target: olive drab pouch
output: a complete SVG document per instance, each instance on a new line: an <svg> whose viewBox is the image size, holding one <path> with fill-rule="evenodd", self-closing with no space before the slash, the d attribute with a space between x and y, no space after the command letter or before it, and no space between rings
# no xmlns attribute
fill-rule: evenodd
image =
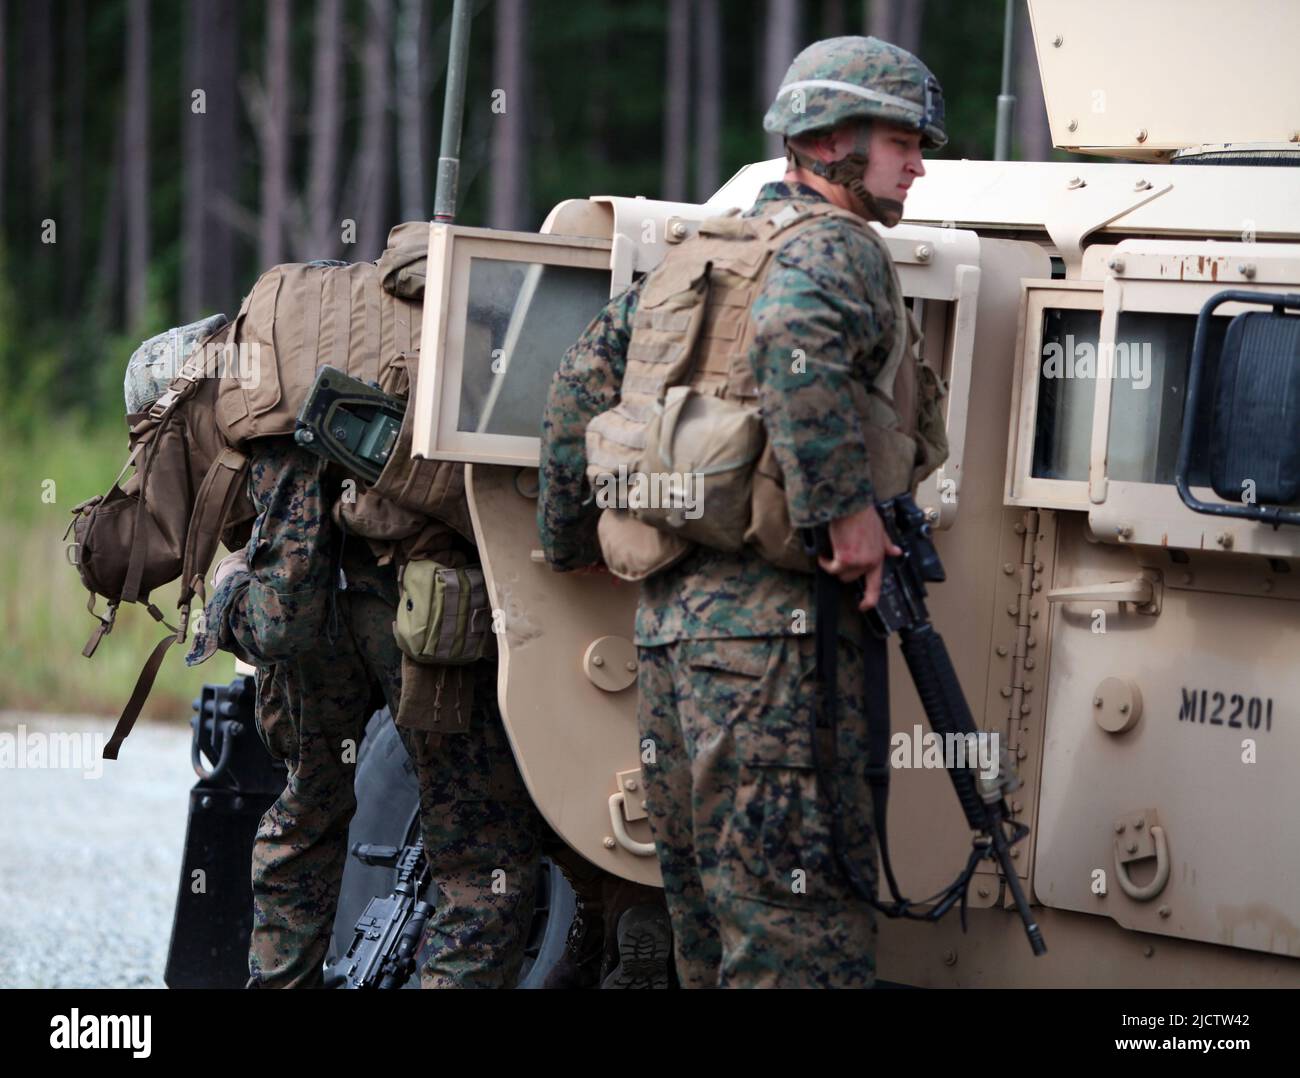
<svg viewBox="0 0 1300 1078"><path fill-rule="evenodd" d="M408 561L399 572L400 592L394 634L399 647L405 655L417 662L448 665L468 664L484 657L492 643L491 618L484 575L480 567L451 568L430 560Z"/></svg>

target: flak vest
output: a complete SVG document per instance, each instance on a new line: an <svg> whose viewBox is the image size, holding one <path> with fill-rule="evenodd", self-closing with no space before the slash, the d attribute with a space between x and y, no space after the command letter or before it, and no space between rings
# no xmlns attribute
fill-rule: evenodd
<svg viewBox="0 0 1300 1078"><path fill-rule="evenodd" d="M732 552L747 546L778 567L810 572L816 568L790 522L781 470L765 433L749 356L756 331L750 311L765 285L775 255L801 231L828 217L839 218L879 249L889 270L895 330L888 356L870 386L854 383L851 405L860 415L876 499L883 500L910 489L947 456L939 377L919 359L920 334L905 305L895 269L884 243L865 220L825 202L783 201L750 218L733 213L703 221L696 235L672 250L647 279L634 315L619 403L590 421L586 430L587 476L601 513L597 532L607 567L620 578L640 581L677 563L697 544Z"/></svg>

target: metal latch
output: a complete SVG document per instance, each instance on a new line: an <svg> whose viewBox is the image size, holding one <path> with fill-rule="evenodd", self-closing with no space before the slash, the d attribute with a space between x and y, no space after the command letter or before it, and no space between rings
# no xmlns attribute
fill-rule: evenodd
<svg viewBox="0 0 1300 1078"><path fill-rule="evenodd" d="M1128 580L1052 589L1047 592L1048 603L1083 601L1133 603L1138 613L1155 615L1160 612L1163 589L1163 578L1157 570L1143 570L1143 574Z"/></svg>

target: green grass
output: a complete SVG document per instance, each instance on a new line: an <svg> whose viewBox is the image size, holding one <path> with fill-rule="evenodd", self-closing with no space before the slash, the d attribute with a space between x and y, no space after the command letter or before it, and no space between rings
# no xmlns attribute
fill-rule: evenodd
<svg viewBox="0 0 1300 1078"><path fill-rule="evenodd" d="M94 657L86 660L80 652L96 622L86 610L87 593L66 557L63 537L74 505L108 489L127 455L125 427L64 417L33 420L20 423L0 422L0 708L116 715L129 697L139 671L155 643L167 632L139 605L123 605L112 632L102 640ZM186 721L192 701L205 681L228 681L233 675L233 660L221 654L199 668L185 668L180 644L169 649L143 715ZM178 584L155 592L154 602L173 623Z"/></svg>

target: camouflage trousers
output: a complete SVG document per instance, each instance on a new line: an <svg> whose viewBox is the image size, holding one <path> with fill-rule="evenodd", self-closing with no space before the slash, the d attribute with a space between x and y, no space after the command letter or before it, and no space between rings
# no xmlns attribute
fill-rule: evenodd
<svg viewBox="0 0 1300 1078"><path fill-rule="evenodd" d="M818 782L811 725L818 697L812 636L683 641L639 650L639 719L643 762L650 754L646 739L653 742L653 762L643 764L647 802L674 932L678 975L684 987L869 987L874 983L875 921L872 907L854 894L836 857L829 792ZM837 744L832 745L829 728L818 727L817 757L840 792L843 849L875 890L876 854L870 798L863 771L867 748L862 654L854 644L841 639L838 666L840 705Z"/></svg>
<svg viewBox="0 0 1300 1078"><path fill-rule="evenodd" d="M270 752L288 763L287 788L259 823L253 857L254 924L250 944L251 980L263 987L318 987L332 931L347 854L348 828L356 806L354 786L356 752L369 716L380 701L371 693L377 686L395 714L400 690L401 655L392 633L393 606L380 598L354 589L336 594L338 617L332 620L332 640L323 638L313 653L258 673L258 724ZM510 985L517 975L533 906L540 821L530 802L518 803L522 784L494 709L476 713L469 733L444 737L444 745L414 744L410 731L401 731L416 764L421 796L422 834L438 894L426 938L434 947L421 977L422 987Z"/></svg>
<svg viewBox="0 0 1300 1078"><path fill-rule="evenodd" d="M510 988L517 983L535 906L539 863L547 828L526 789L512 754L495 700L495 665L482 663L483 674L477 683L469 731L445 734L398 728L415 765L420 787L422 835L437 890L436 908L425 937L431 951L420 977L422 988Z"/></svg>

